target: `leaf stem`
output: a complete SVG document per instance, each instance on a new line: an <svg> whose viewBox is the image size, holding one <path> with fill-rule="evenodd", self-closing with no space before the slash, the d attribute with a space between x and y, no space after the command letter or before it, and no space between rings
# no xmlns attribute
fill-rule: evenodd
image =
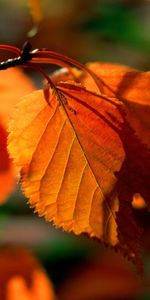
<svg viewBox="0 0 150 300"><path fill-rule="evenodd" d="M50 64L58 65L58 66L66 68L72 76L75 81L79 82L79 81L76 77L72 70L72 69L69 65L64 62L57 59L51 58L47 58L43 57L37 58L33 57L32 59L32 63Z"/></svg>
<svg viewBox="0 0 150 300"><path fill-rule="evenodd" d="M4 50L17 54L19 57L21 54L21 50L18 48L14 46L2 44L1 46L0 44L0 50Z"/></svg>
<svg viewBox="0 0 150 300"><path fill-rule="evenodd" d="M103 91L103 81L94 73L86 67L86 66L79 62L73 59L59 53L53 52L54 51L42 50L38 50L35 54L34 52L34 57L37 57L45 55L49 56L51 58L58 59L56 60L61 62L63 61L69 64L76 66L76 67L81 69L89 74L93 79L93 80L98 88L101 94Z"/></svg>

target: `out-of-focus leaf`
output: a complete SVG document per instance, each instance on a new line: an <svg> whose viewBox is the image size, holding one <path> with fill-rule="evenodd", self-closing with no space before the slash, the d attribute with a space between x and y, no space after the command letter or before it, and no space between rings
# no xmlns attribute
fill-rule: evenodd
<svg viewBox="0 0 150 300"><path fill-rule="evenodd" d="M119 254L108 253L102 257L102 261L100 261L98 256L94 261L92 261L78 265L78 267L73 270L69 277L63 282L61 287L59 291L59 299L62 300L70 300L68 299L77 300L89 300L108 299L106 300L119 299L133 300L142 292L142 285L140 281L131 270L127 262L122 259Z"/></svg>
<svg viewBox="0 0 150 300"><path fill-rule="evenodd" d="M4 203L2 202L5 201L7 197L14 187L15 185L15 173L14 168L8 154L7 149L7 133L4 127L0 125L0 203Z"/></svg>
<svg viewBox="0 0 150 300"><path fill-rule="evenodd" d="M37 32L38 31L38 27L43 18L42 1L43 0L27 0L31 16L32 16L32 18L34 26L30 31L28 34L29 37L33 37Z"/></svg>
<svg viewBox="0 0 150 300"><path fill-rule="evenodd" d="M31 255L27 250L20 248L15 248L11 247L9 248L2 248L0 251L0 267L1 271L0 280L0 299L7 300L18 300L18 296L20 300L54 300L55 298L53 287L45 272L36 259L36 258Z"/></svg>
<svg viewBox="0 0 150 300"><path fill-rule="evenodd" d="M5 71L0 71L0 99L1 97L0 106L0 203L4 202L7 198L10 193L13 189L15 185L15 178L16 172L11 160L9 157L7 150L7 125L10 117L16 104L20 99L20 97L27 93L32 91L33 87L31 83L20 70L16 69L10 69Z"/></svg>

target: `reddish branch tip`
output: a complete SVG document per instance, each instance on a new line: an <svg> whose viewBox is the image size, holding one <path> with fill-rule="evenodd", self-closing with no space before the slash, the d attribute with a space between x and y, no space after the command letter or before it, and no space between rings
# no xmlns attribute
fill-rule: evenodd
<svg viewBox="0 0 150 300"><path fill-rule="evenodd" d="M80 63L75 60L68 57L59 53L43 49L36 49L31 51L31 45L27 40L23 46L22 50L21 50L16 47L8 45L0 45L0 50L5 50L14 53L18 55L18 57L12 58L6 61L0 63L0 70L3 70L8 68L17 66L19 65L25 67L31 67L43 74L43 75L46 79L47 80L50 87L54 87L54 85L50 79L50 78L47 73L42 69L44 68L37 68L37 65L45 63L50 64L54 64L58 65L62 67L66 67L71 74L71 66L74 66L83 70L83 71L88 73L93 79L93 80L99 89L100 93L103 92L103 83L101 79L96 76L96 74L95 74L84 65Z"/></svg>

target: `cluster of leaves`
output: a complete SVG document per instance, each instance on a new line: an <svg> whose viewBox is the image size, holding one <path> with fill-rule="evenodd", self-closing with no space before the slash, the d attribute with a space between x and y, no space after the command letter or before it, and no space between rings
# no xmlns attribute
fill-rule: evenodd
<svg viewBox="0 0 150 300"><path fill-rule="evenodd" d="M18 105L9 129L8 149L11 157L14 161L15 165L20 170L21 184L25 194L29 199L29 203L38 213L49 221L53 220L55 224L67 231L72 231L76 234L86 233L90 237L95 238L107 245L119 250L136 264L141 269L140 251L142 234L144 229L144 225L135 213L136 208L141 208L141 215L144 209L148 211L150 203L150 178L149 174L150 164L150 130L149 125L150 102L149 90L150 72L139 72L124 66L98 63L87 64L88 71L94 76L74 68L69 71L63 70L51 76L54 86L45 90L45 96L42 90L34 92L26 96ZM6 133L3 127L1 137L1 185L8 188L2 195L3 200L10 189L12 184L4 184L7 174L10 179L11 161L6 150ZM11 102L7 107L11 107Z"/></svg>

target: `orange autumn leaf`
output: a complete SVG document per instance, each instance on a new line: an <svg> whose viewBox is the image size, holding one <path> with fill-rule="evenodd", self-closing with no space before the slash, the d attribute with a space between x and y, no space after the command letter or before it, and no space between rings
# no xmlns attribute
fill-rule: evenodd
<svg viewBox="0 0 150 300"><path fill-rule="evenodd" d="M10 159L7 150L7 128L10 116L11 115L16 104L20 99L20 97L29 92L33 91L33 87L29 80L25 76L19 69L14 70L10 69L10 70L0 72L0 94L1 98L0 105L0 203L3 203L5 201L9 194L13 189L15 185L15 178L16 172L11 160Z"/></svg>
<svg viewBox="0 0 150 300"><path fill-rule="evenodd" d="M130 124L142 141L150 148L150 94L149 90L150 82L150 72L141 72L123 65L107 63L101 63L97 62L87 64L87 67L103 80L106 85L107 86L103 85L103 93L109 96L114 96L115 92L116 97L124 101L124 103L127 107L126 114L127 114L127 118ZM71 70L74 72L75 76L79 79L81 83L89 89L95 92L99 92L99 91L92 79L87 73L80 72L75 69ZM55 78L57 82L57 78L63 80L63 76L59 77L59 72ZM110 92L113 91L114 93Z"/></svg>
<svg viewBox="0 0 150 300"><path fill-rule="evenodd" d="M128 108L125 102L106 88L105 95L99 95L73 82L58 82L57 89L57 95L50 89L49 107L44 98L42 91L38 91L28 96L19 104L10 128L9 145L9 151L16 163L21 168L22 182L22 187L31 204L40 215L44 215L47 220L53 220L56 225L62 227L67 231L72 231L76 234L85 233L100 240L104 243L119 249L136 263L140 263L139 256L139 250L141 234L141 227L132 213L132 200L135 193L140 193L149 207L150 183L149 173L150 165L150 157L147 146L143 144L129 123L128 117Z"/></svg>
<svg viewBox="0 0 150 300"><path fill-rule="evenodd" d="M9 248L5 247L0 250L0 267L1 271L0 280L0 299L7 300L54 300L55 298L52 282L48 278L45 272L38 262L35 257L34 257L26 250L22 248L12 247Z"/></svg>
<svg viewBox="0 0 150 300"><path fill-rule="evenodd" d="M3 203L5 200L7 196L12 190L14 186L15 182L14 173L14 169L11 161L8 154L7 149L7 134L5 129L0 124L0 203Z"/></svg>
<svg viewBox="0 0 150 300"><path fill-rule="evenodd" d="M30 197L30 204L36 206L36 210L41 214L45 214L48 220L54 219L56 224L62 226L66 230L72 230L77 234L86 232L93 236L97 237L115 246L117 242L116 224L113 215L118 209L118 201L115 197L111 203L105 201L105 193L110 192L116 180L113 172L113 168L119 171L121 163L117 157L118 150L121 146L118 136L113 134L112 128L108 137L104 141L104 132L101 136L101 128L98 128L99 117L85 107L77 103L79 107L77 116L70 112L71 121L81 126L75 130L69 120L67 115L55 96L51 96L50 107L46 104L42 91L37 91L24 99L18 106L18 108L13 125L13 129L9 139L9 150L15 159L18 166L21 166L22 182L27 196ZM88 92L81 88L73 93L76 94L83 94L81 98L87 100ZM93 95L92 104L97 104L96 101L100 101L99 97ZM107 160L112 161L112 170L107 167ZM95 121L97 130L95 138L92 133L95 126ZM26 117L23 123L21 117L26 110ZM102 120L102 126L107 130L108 125ZM116 146L111 155L111 147L117 143L118 148ZM119 152L120 159L124 156L123 150ZM88 130L87 123L88 119L91 127L91 131ZM91 150L95 152L95 157L92 155ZM110 112L114 106L110 104ZM104 145L99 148L101 141ZM80 130L77 137L76 130ZM105 176L110 177L107 182ZM78 139L81 135L82 142ZM107 147L109 137L110 143ZM92 139L95 139L95 146ZM110 229L107 223L111 224ZM104 213L105 218L101 218ZM81 133L84 129L85 134ZM103 185L103 191L100 189ZM79 113L80 108L82 113ZM85 148L83 149L83 142Z"/></svg>
<svg viewBox="0 0 150 300"><path fill-rule="evenodd" d="M149 90L150 82L150 72L141 72L126 66L108 63L101 63L97 62L87 64L88 69L94 72L103 82L103 93L114 98L114 95L124 103L125 114L127 123L130 124L131 130L130 128L131 142L128 137L129 145L126 145L126 157L127 155L126 163L124 163L126 171L121 178L122 183L125 178L128 178L124 188L123 194L120 198L132 199L129 201L134 209L146 209L150 207L149 186L149 163L150 151L149 153L150 145L150 94ZM95 92L99 92L98 88L89 74L84 72L79 71L73 67L72 71L77 79L82 85ZM65 80L74 78L64 69L59 72L52 74L52 78L55 83ZM134 213L129 209L124 215L123 225L125 223L126 215ZM135 220L138 224L138 227L141 227L140 218ZM126 135L130 134L126 127ZM140 214L143 220L143 210ZM133 146L135 142L136 146L134 148ZM141 194L136 192L140 190ZM134 172L137 176L133 176ZM130 225L128 230L130 232ZM141 182L139 187L139 182ZM140 169L139 165L141 164Z"/></svg>
<svg viewBox="0 0 150 300"><path fill-rule="evenodd" d="M0 95L2 100L0 102L0 115L1 121L6 129L7 126L10 118L16 105L20 100L20 98L27 94L32 92L35 88L31 82L27 77L20 69L15 68L10 69L12 68L6 70L0 71Z"/></svg>
<svg viewBox="0 0 150 300"><path fill-rule="evenodd" d="M150 95L149 91L150 81L150 72L141 72L123 65L108 63L104 63L97 62L93 63L88 63L87 65L88 69L94 72L97 76L103 80L103 93L110 97L115 95L118 99L122 100L127 107L126 113L127 115L127 119L141 139L150 149ZM99 90L92 78L88 73L73 68L72 71L78 81L89 90L99 93ZM65 68L60 71L55 73L51 76L54 82L65 81L73 78L66 68Z"/></svg>

